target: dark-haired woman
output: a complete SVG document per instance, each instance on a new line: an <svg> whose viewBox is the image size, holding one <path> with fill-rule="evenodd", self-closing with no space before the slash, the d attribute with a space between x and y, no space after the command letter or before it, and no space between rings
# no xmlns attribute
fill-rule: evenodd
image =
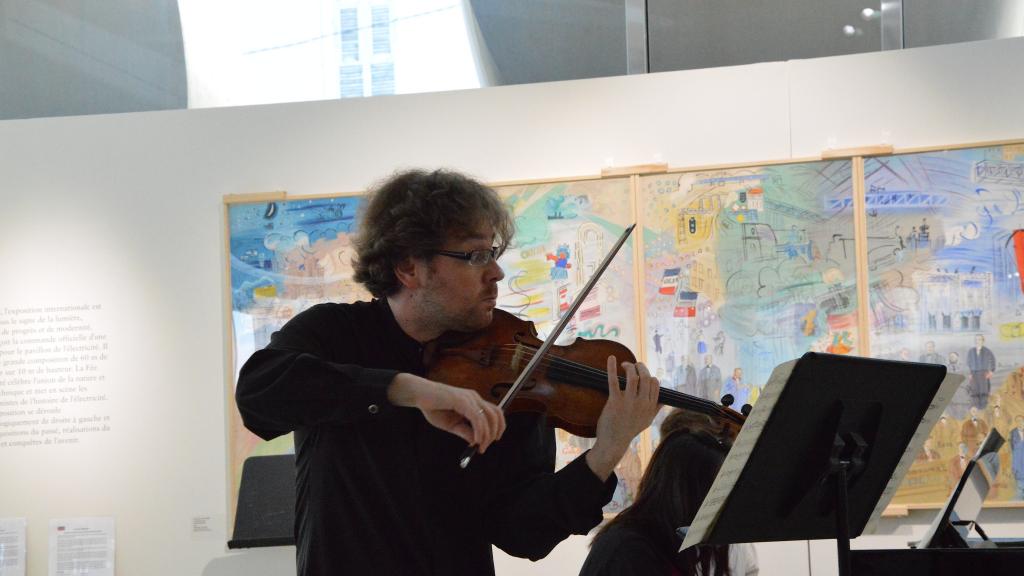
<svg viewBox="0 0 1024 576"><path fill-rule="evenodd" d="M692 547L679 553L680 542L675 529L691 524L731 445L731 439L721 437L714 433L712 424L706 417L676 410L665 419L660 428L662 439L642 478L635 502L600 529L592 541L590 552L579 576L749 576L758 574L756 554L751 544Z"/></svg>

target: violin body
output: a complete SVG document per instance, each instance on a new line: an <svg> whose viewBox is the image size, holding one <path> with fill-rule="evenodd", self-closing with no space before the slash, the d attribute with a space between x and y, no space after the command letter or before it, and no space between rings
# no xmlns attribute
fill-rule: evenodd
<svg viewBox="0 0 1024 576"><path fill-rule="evenodd" d="M581 437L595 437L597 421L607 400L608 381L607 358L614 355L618 362L637 362L633 353L622 344L608 340L587 340L579 338L567 346L552 346L530 378L506 407L506 411L545 414L549 424ZM426 351L427 377L433 380L477 391L482 398L498 404L543 342L539 339L534 324L500 309L495 309L491 326L478 332L445 334ZM734 438L745 417L740 413L710 401L662 388L659 392L659 403L706 414L723 427L720 432ZM620 386L625 387L625 376L619 376Z"/></svg>

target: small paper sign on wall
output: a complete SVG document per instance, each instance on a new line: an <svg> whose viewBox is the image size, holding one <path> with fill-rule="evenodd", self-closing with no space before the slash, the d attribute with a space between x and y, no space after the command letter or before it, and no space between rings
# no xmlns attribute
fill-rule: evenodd
<svg viewBox="0 0 1024 576"><path fill-rule="evenodd" d="M115 523L113 517L82 517L78 518L50 519L48 576L115 576Z"/></svg>
<svg viewBox="0 0 1024 576"><path fill-rule="evenodd" d="M26 576L26 542L27 522L26 518L0 518L0 576Z"/></svg>

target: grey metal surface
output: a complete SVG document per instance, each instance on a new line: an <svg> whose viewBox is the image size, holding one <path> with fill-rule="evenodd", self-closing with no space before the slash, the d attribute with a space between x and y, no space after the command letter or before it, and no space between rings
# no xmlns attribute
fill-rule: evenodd
<svg viewBox="0 0 1024 576"><path fill-rule="evenodd" d="M185 108L187 104L187 86L180 20L176 0L148 0L144 2L106 2L59 0L1 0L0 5L0 119L6 119Z"/></svg>
<svg viewBox="0 0 1024 576"><path fill-rule="evenodd" d="M647 21L647 0L625 0L626 51L627 74L640 74L649 72Z"/></svg>
<svg viewBox="0 0 1024 576"><path fill-rule="evenodd" d="M469 0L482 36L503 85L621 75L627 74L625 0Z"/></svg>
<svg viewBox="0 0 1024 576"><path fill-rule="evenodd" d="M903 0L883 0L881 3L881 14L880 18L881 32L881 50L894 50L904 48L904 33Z"/></svg>
<svg viewBox="0 0 1024 576"><path fill-rule="evenodd" d="M651 72L714 67L878 51L881 43L878 20L865 21L860 14L865 7L878 9L878 2L851 1L825 2L818 0L773 0L765 2L752 2L748 0L649 0L650 68ZM844 35L844 25L855 29L852 35Z"/></svg>
<svg viewBox="0 0 1024 576"><path fill-rule="evenodd" d="M909 48L961 42L1013 37L1024 34L1024 0L972 0L968 2L961 0L902 0L904 21L905 47Z"/></svg>

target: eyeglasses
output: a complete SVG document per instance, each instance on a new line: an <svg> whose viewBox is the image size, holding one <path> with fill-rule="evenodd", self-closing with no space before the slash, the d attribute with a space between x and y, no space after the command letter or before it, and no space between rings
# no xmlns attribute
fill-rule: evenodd
<svg viewBox="0 0 1024 576"><path fill-rule="evenodd" d="M443 250L435 250L434 253L466 261L472 266L477 267L485 266L498 259L501 254L501 249L497 245L488 249L483 249L466 252Z"/></svg>

